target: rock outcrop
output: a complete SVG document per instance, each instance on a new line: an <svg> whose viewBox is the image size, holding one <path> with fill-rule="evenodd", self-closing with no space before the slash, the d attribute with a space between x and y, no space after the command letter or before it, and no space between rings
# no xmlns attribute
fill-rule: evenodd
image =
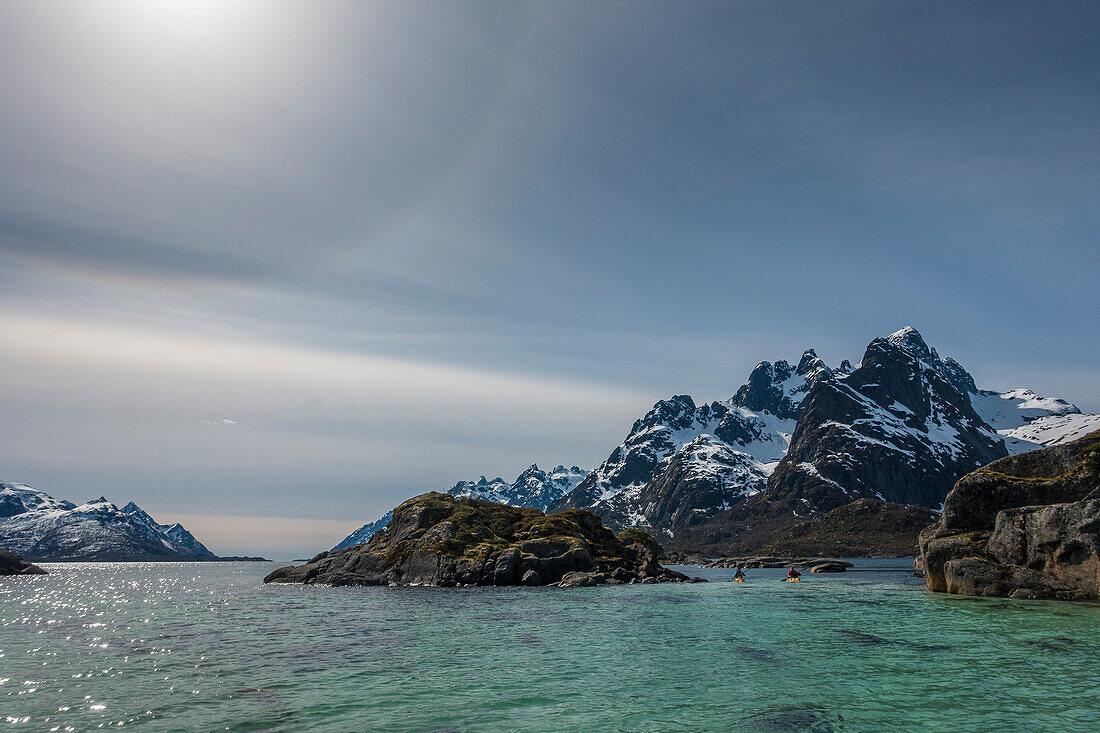
<svg viewBox="0 0 1100 733"><path fill-rule="evenodd" d="M930 591L968 595L1008 596L1017 598L1100 599L1100 430L1073 442L1001 459L961 478L948 496L940 520L920 535L921 562Z"/></svg>
<svg viewBox="0 0 1100 733"><path fill-rule="evenodd" d="M507 586L511 585L580 587L608 583L686 582L692 579L659 565L660 544L640 530L627 530L616 535L604 526L599 517L585 510L570 510L546 516L540 509L515 507L482 500L432 492L408 500L395 509L387 528L366 543L319 554L304 565L280 568L264 578L268 582L344 585Z"/></svg>
<svg viewBox="0 0 1100 733"><path fill-rule="evenodd" d="M45 570L25 560L13 553L4 550L0 550L0 576L9 575L25 575L46 574Z"/></svg>

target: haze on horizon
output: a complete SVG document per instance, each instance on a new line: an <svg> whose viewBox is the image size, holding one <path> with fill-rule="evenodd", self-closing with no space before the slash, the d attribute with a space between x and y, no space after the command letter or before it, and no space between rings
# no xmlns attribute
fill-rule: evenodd
<svg viewBox="0 0 1100 733"><path fill-rule="evenodd" d="M1027 387L1100 413L1100 348L1097 336L1100 196L1100 7L1081 3L511 3L170 2L43 2L5 4L0 48L0 479L24 482L62 498L134 500L161 521L181 521L216 553L306 557L411 495L483 474L513 478L529 463L595 466L655 400L680 392L706 400L728 398L759 360L794 359L811 346L830 364L859 359L868 340L909 324L971 371L982 387Z"/></svg>

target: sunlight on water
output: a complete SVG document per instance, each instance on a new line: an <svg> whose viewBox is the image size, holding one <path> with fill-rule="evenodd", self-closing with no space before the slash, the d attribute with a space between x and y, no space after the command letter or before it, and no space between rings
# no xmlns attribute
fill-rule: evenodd
<svg viewBox="0 0 1100 733"><path fill-rule="evenodd" d="M141 730L618 731L866 731L964 728L969 731L1100 730L1100 606L932 596L902 569L812 577L797 585L777 582L782 571L750 571L749 582L570 589L340 589L263 585L258 581L274 566L254 563L46 564L51 575L0 578L0 708L10 730L65 731L139 726ZM714 570L709 577L724 581L732 571Z"/></svg>

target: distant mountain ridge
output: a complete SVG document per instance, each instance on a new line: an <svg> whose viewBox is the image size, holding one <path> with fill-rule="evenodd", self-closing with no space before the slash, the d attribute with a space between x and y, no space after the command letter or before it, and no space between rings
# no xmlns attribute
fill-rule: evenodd
<svg viewBox="0 0 1100 733"><path fill-rule="evenodd" d="M34 561L216 559L215 555L180 524L162 525L131 501L121 508L101 497L81 505L58 499L23 484L0 482L0 547Z"/></svg>
<svg viewBox="0 0 1100 733"><path fill-rule="evenodd" d="M455 497L467 497L486 500L518 507L535 508L545 511L552 502L575 488L588 473L576 466L568 467L559 465L547 472L532 464L519 475L515 481L509 483L500 478L489 480L483 475L475 481L459 481L445 493ZM334 547L333 551L369 541L373 535L387 526L393 515L391 510L378 519L368 523L350 534Z"/></svg>

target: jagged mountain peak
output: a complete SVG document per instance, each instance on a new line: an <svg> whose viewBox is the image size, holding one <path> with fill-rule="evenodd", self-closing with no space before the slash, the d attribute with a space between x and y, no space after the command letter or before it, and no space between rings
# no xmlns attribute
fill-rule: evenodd
<svg viewBox="0 0 1100 733"><path fill-rule="evenodd" d="M814 349L811 348L804 351L795 370L796 374L804 376L820 369L829 369L824 361L818 357Z"/></svg>
<svg viewBox="0 0 1100 733"><path fill-rule="evenodd" d="M906 325L901 329L890 334L885 340L901 348L905 349L919 358L925 360L933 353L918 330L910 325Z"/></svg>
<svg viewBox="0 0 1100 733"><path fill-rule="evenodd" d="M935 347L929 347L919 332L911 326L906 326L887 337L874 339L868 346L864 361L871 355L893 350L899 351L924 364L937 373L963 395L976 393L977 389L974 379L961 364L951 357L941 358Z"/></svg>
<svg viewBox="0 0 1100 733"><path fill-rule="evenodd" d="M657 425L666 425L675 430L681 430L689 427L694 419L697 406L690 395L680 394L667 399L660 400L640 419L635 422L631 432L636 433Z"/></svg>
<svg viewBox="0 0 1100 733"><path fill-rule="evenodd" d="M757 364L751 372L747 381L737 390L731 401L733 405L757 412L767 413L783 419L796 419L800 413L803 401L814 383L834 376L834 371L821 360L813 349L807 349L802 355L796 367L792 367L788 361L780 360L775 362L763 361Z"/></svg>
<svg viewBox="0 0 1100 733"><path fill-rule="evenodd" d="M819 383L810 394L786 456L769 479L769 495L804 500L817 510L830 510L860 497L873 497L907 504L938 505L959 475L1006 454L1003 440L976 414L967 391L958 387L962 375L969 376L956 362L942 360L913 327L907 327L884 338L875 338L868 346L859 368L836 380Z"/></svg>
<svg viewBox="0 0 1100 733"><path fill-rule="evenodd" d="M0 482L0 519L34 511L65 511L73 509L76 505L69 501L57 499L45 493L24 484L16 483Z"/></svg>

